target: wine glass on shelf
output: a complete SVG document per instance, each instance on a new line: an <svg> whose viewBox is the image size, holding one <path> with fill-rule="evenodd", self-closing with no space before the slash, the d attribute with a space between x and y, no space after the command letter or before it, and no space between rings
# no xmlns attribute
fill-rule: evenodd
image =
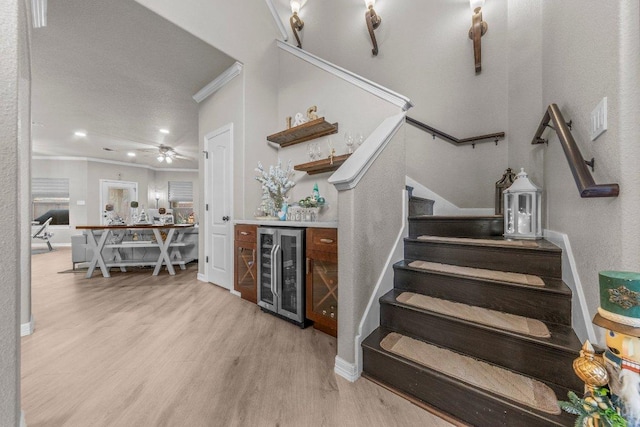
<svg viewBox="0 0 640 427"><path fill-rule="evenodd" d="M315 150L315 155L318 160L320 160L322 157L322 153L320 145L316 142L315 144L314 142Z"/></svg>
<svg viewBox="0 0 640 427"><path fill-rule="evenodd" d="M312 142L308 144L308 156L309 154L310 161L314 161L316 157L315 144Z"/></svg>
<svg viewBox="0 0 640 427"><path fill-rule="evenodd" d="M351 133L349 132L345 132L344 136L345 142L346 145L348 150L348 154L351 154L353 151L352 146L353 148L354 139Z"/></svg>
<svg viewBox="0 0 640 427"><path fill-rule="evenodd" d="M364 142L364 137L362 133L357 133L355 139L355 148L354 150L360 147Z"/></svg>

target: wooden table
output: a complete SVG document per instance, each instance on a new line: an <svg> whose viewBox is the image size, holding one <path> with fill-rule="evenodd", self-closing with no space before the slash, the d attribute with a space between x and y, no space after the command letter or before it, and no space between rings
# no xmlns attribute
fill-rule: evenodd
<svg viewBox="0 0 640 427"><path fill-rule="evenodd" d="M75 226L79 230L87 230L87 242L93 250L93 257L85 278L91 278L96 267L98 265L104 277L110 277L109 267L119 267L122 271L126 271L126 267L137 266L155 266L153 273L154 276L158 275L164 263L170 275L176 275L171 257L175 257L182 270L186 261L182 259L180 248L187 245L181 241L185 234L180 231L195 226L191 224L177 224L155 225L137 224L139 225L115 225L93 226ZM157 247L161 252L156 262L150 261L126 260L122 258L119 249L126 248L143 248L145 247ZM122 241L113 243L107 243L108 239L118 230L125 232L129 230L152 230L155 240ZM104 262L103 249L114 249L115 260L108 262ZM167 230L166 239L162 239L161 230ZM95 239L97 231L101 232L99 239ZM171 253L168 252L171 247Z"/></svg>

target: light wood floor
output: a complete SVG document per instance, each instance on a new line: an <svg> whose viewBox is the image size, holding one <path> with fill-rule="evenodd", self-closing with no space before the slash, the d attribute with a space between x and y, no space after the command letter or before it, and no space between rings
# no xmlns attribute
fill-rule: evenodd
<svg viewBox="0 0 640 427"><path fill-rule="evenodd" d="M80 426L365 426L450 426L446 422L365 379L351 383L333 374L336 340L309 327L304 330L260 311L257 306L234 296L225 290L196 280L197 266L193 265L171 277L165 272L154 278L150 269L127 273L114 272L109 280L95 273L93 279L85 279L82 273L57 273L71 268L70 249L59 249L55 252L32 256L32 304L36 327L35 334L22 338L22 407L29 427Z"/></svg>

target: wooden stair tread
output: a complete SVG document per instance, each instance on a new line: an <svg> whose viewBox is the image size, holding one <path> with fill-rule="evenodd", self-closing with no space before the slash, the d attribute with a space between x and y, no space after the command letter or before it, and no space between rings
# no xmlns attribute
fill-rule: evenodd
<svg viewBox="0 0 640 427"><path fill-rule="evenodd" d="M429 243L451 245L455 245L498 248L518 250L535 250L544 251L561 252L561 249L552 243L543 239L537 240L508 240L501 236L489 236L480 238L440 236L425 235L411 238L407 238L407 240Z"/></svg>
<svg viewBox="0 0 640 427"><path fill-rule="evenodd" d="M402 392L407 392L419 399L424 399L428 404L446 412L457 418L475 425L564 426L572 426L576 418L563 412L557 415L550 414L531 408L522 406L508 398L479 388L446 374L386 350L379 344L393 331L380 326L363 341L362 345L367 355L376 355L366 358L363 375L388 384L392 390L397 389ZM563 400L569 389L540 379L535 379L553 390L554 394ZM409 385L405 386L402 374L410 375ZM369 365L384 364L385 369L375 369ZM367 359L379 359L372 362ZM423 396L431 392L431 396Z"/></svg>
<svg viewBox="0 0 640 427"><path fill-rule="evenodd" d="M447 274L498 281L522 285L525 286L544 287L545 284L542 278L534 275L476 268L459 266L452 264L435 263L427 261L417 260L409 263L409 267L424 271L435 272L439 272Z"/></svg>
<svg viewBox="0 0 640 427"><path fill-rule="evenodd" d="M567 296L571 296L572 293L570 288L560 279L544 277L540 277L544 283L542 286L529 286L517 283L495 279L484 278L471 275L464 275L448 272L433 270L428 270L412 267L410 264L414 261L419 261L406 259L397 262L394 266L394 268L404 269L419 272L455 277L461 277L483 281L489 281L493 283L500 284L507 286L520 287L532 290L536 289L545 292L549 292ZM472 270L476 270L476 268L467 267ZM486 270L490 272L495 270Z"/></svg>
<svg viewBox="0 0 640 427"><path fill-rule="evenodd" d="M472 328L489 330L499 334L515 337L521 340L527 341L554 348L559 351L568 352L578 355L582 345L576 336L572 328L568 326L547 322L543 322L548 328L551 334L549 338L536 337L502 329L443 314L402 303L396 298L405 291L393 289L380 298L380 303L398 306L408 310L446 319L451 322L465 324Z"/></svg>

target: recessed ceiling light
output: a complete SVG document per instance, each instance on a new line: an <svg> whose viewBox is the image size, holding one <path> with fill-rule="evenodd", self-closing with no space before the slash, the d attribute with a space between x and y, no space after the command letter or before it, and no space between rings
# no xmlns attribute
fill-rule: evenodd
<svg viewBox="0 0 640 427"><path fill-rule="evenodd" d="M128 151L127 156L131 157L135 157L137 155L133 152L129 152Z"/></svg>
<svg viewBox="0 0 640 427"><path fill-rule="evenodd" d="M73 134L76 136L81 137L85 137L87 136L86 132L82 131L77 131Z"/></svg>
<svg viewBox="0 0 640 427"><path fill-rule="evenodd" d="M160 132L164 134L168 134L171 132L168 129L162 128L158 130L160 131Z"/></svg>

